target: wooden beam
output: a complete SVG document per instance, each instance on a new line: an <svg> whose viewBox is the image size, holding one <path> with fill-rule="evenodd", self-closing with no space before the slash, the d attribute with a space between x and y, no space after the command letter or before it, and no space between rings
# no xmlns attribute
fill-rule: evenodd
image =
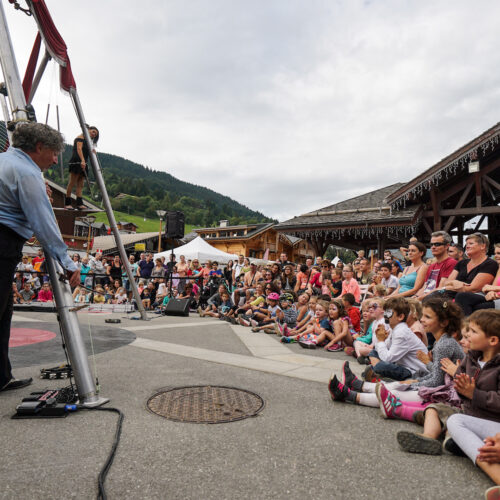
<svg viewBox="0 0 500 500"><path fill-rule="evenodd" d="M439 211L439 215L443 216L464 215L469 215L474 216L486 214L500 214L500 206L484 206L482 207L475 207L456 209L443 209ZM423 216L432 216L434 215L432 211L425 211Z"/></svg>
<svg viewBox="0 0 500 500"><path fill-rule="evenodd" d="M488 175L484 175L483 178L483 179L498 190L500 190L500 184L495 181L490 177Z"/></svg>
<svg viewBox="0 0 500 500"><path fill-rule="evenodd" d="M460 198L455 208L457 209L461 208L472 188L472 184L469 184L465 189ZM444 232L448 232L456 218L455 214L448 219L448 220L444 228Z"/></svg>
<svg viewBox="0 0 500 500"><path fill-rule="evenodd" d="M481 180L481 176L480 172L478 172L474 174L475 195L476 201L476 207L479 208L482 206L482 197Z"/></svg>
<svg viewBox="0 0 500 500"><path fill-rule="evenodd" d="M449 188L448 190L441 193L441 200L445 200L452 196L464 188L471 183L471 179L468 174L467 177L458 183ZM500 159L497 160L481 168L479 175L483 177L496 169L500 167Z"/></svg>
<svg viewBox="0 0 500 500"><path fill-rule="evenodd" d="M484 213L480 218L475 227L476 232L481 225L486 217L486 216Z"/></svg>
<svg viewBox="0 0 500 500"><path fill-rule="evenodd" d="M424 219L423 217L422 222L429 235L430 235L434 232L433 231L431 227L425 218Z"/></svg>
<svg viewBox="0 0 500 500"><path fill-rule="evenodd" d="M440 208L440 198L438 194L437 190L435 186L433 186L430 191L430 195L432 206L432 211L433 223L434 231L438 231L441 230L441 216L439 212Z"/></svg>

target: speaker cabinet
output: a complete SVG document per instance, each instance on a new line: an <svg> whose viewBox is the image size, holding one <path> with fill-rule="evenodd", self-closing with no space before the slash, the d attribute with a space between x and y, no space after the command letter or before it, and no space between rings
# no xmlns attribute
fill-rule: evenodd
<svg viewBox="0 0 500 500"><path fill-rule="evenodd" d="M191 298L181 299L176 298L172 298L167 304L164 314L174 316L189 316L189 309Z"/></svg>
<svg viewBox="0 0 500 500"><path fill-rule="evenodd" d="M166 218L166 232L165 234L167 238L179 239L184 237L184 228L185 224L184 219L184 213L179 211L167 211Z"/></svg>

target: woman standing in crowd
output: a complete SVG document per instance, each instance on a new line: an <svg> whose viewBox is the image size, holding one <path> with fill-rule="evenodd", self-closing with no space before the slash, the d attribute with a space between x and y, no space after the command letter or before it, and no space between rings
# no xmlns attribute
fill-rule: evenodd
<svg viewBox="0 0 500 500"><path fill-rule="evenodd" d="M73 210L71 199L72 188L76 186L75 195L76 193L76 209L83 210L87 207L83 204L82 194L84 179L86 174L87 162L89 156L89 152L83 134L80 134L74 141L72 155L69 161L69 165L70 179L67 187L65 203L64 209ZM93 126L88 128L89 134L94 148L95 148L99 139L99 132L97 128Z"/></svg>
<svg viewBox="0 0 500 500"><path fill-rule="evenodd" d="M232 277L234 264L233 260L229 260L224 270L223 275L226 285L227 286L229 291L232 291L232 285L233 285L232 281Z"/></svg>
<svg viewBox="0 0 500 500"><path fill-rule="evenodd" d="M187 277L188 273L189 267L188 263L187 263L184 255L180 255L180 260L177 264L177 270L179 277L179 278L183 278ZM185 279L180 279L179 282L178 289L181 294L184 289L186 281Z"/></svg>
<svg viewBox="0 0 500 500"><path fill-rule="evenodd" d="M116 255L113 260L111 264L107 266L106 271L106 273L111 281L113 282L118 281L121 287L122 272L122 268L120 260L120 256Z"/></svg>
<svg viewBox="0 0 500 500"><path fill-rule="evenodd" d="M409 245L407 253L410 265L406 267L399 280L399 284L395 291L390 295L393 296L410 297L416 294L424 284L428 266L423 261L427 250L425 244L418 242L414 242Z"/></svg>

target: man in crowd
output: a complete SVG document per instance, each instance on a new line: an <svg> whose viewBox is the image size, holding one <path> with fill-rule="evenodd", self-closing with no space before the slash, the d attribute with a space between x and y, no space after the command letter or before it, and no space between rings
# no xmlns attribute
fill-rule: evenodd
<svg viewBox="0 0 500 500"><path fill-rule="evenodd" d="M285 254L283 251L280 255L279 259L276 262L280 265L280 269L283 270L286 264L287 265L293 265L292 263L288 261L286 252Z"/></svg>
<svg viewBox="0 0 500 500"><path fill-rule="evenodd" d="M146 279L150 279L152 271L154 267L154 264L151 253L147 253L145 256L145 260L141 259L139 263L138 264L137 275L142 278Z"/></svg>
<svg viewBox="0 0 500 500"><path fill-rule="evenodd" d="M235 284L237 283L239 277L240 277L242 270L244 266L244 257L243 255L239 255L238 260L235 264L233 268L232 283Z"/></svg>
<svg viewBox="0 0 500 500"><path fill-rule="evenodd" d="M358 278L359 283L363 285L367 285L371 283L373 277L373 273L371 272L370 271L370 262L368 258L364 257L360 259L360 266L359 268L362 274L360 278Z"/></svg>
<svg viewBox="0 0 500 500"><path fill-rule="evenodd" d="M462 246L457 243L452 242L448 248L447 252L448 256L457 261L463 260L464 252L464 250Z"/></svg>
<svg viewBox="0 0 500 500"><path fill-rule="evenodd" d="M64 143L61 134L47 125L35 123L24 123L17 126L12 136L12 145L7 152L0 154L0 254L2 258L0 269L0 391L18 389L31 384L32 378L19 380L13 378L8 352L13 305L12 280L16 266L20 260L24 243L35 234L38 240L49 255L59 262L67 272L70 286L75 287L80 283L79 270L67 254L67 247L62 239L49 199L41 173L57 162L59 153L64 149Z"/></svg>
<svg viewBox="0 0 500 500"><path fill-rule="evenodd" d="M102 284L104 280L104 276L106 273L102 258L102 253L98 252L90 261L90 268L93 274L96 275L95 280L95 284Z"/></svg>
<svg viewBox="0 0 500 500"><path fill-rule="evenodd" d="M37 256L32 259L32 264L35 271L42 271L41 267L45 259L42 248L39 248L37 252Z"/></svg>
<svg viewBox="0 0 500 500"><path fill-rule="evenodd" d="M427 271L426 279L422 288L417 292L416 296L421 300L438 288L444 286L446 280L453 270L458 261L448 256L448 250L452 241L450 235L443 231L432 232L430 245L432 254L436 261L430 265Z"/></svg>
<svg viewBox="0 0 500 500"><path fill-rule="evenodd" d="M28 281L32 279L32 275L28 272L30 271L34 271L33 265L29 262L28 257L29 256L23 256L20 264L18 264L17 269L18 271L22 272L23 277L25 281Z"/></svg>

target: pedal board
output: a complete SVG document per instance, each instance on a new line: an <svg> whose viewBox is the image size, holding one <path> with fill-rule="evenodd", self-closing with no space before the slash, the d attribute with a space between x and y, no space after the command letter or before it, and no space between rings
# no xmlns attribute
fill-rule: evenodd
<svg viewBox="0 0 500 500"><path fill-rule="evenodd" d="M49 368L45 368L40 370L40 378L45 379L63 379L72 377L72 369L70 365L66 364L55 367Z"/></svg>
<svg viewBox="0 0 500 500"><path fill-rule="evenodd" d="M29 397L23 398L21 404L16 407L16 413L11 417L15 419L44 418L63 418L67 416L69 412L77 411L77 405L73 404L76 399L76 394L68 395L68 388L57 390L46 390L31 393Z"/></svg>

